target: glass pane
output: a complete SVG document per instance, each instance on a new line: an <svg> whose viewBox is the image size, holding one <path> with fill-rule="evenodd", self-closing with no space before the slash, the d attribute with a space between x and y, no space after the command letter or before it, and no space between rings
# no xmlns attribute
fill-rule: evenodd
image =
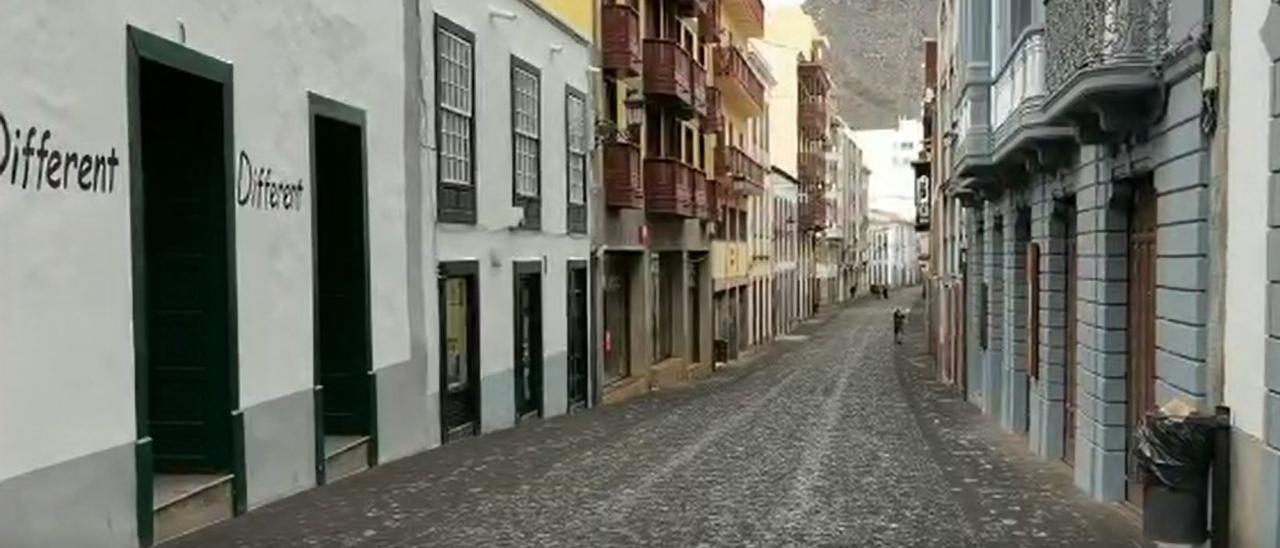
<svg viewBox="0 0 1280 548"><path fill-rule="evenodd" d="M452 392L465 389L467 385L468 343L468 319L469 313L468 290L468 280L464 278L448 278L445 283L446 308L445 313L446 330L445 341L446 348L445 359L447 390Z"/></svg>

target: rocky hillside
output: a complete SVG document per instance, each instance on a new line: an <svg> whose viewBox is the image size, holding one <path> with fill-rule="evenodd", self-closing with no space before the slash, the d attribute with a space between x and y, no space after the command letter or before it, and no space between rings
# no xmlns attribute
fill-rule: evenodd
<svg viewBox="0 0 1280 548"><path fill-rule="evenodd" d="M936 33L937 0L805 0L803 10L813 17L818 27L831 40L833 76L839 88L837 96L841 116L855 129L887 128L895 126L898 116L919 118L922 85L923 39Z"/></svg>

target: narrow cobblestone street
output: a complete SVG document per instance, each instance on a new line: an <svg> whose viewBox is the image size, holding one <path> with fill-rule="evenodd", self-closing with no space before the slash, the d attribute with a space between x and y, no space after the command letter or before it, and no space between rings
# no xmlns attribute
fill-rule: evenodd
<svg viewBox="0 0 1280 548"><path fill-rule="evenodd" d="M367 546L372 547L470 546L1144 546L1136 517L1117 505L1089 502L1072 487L1068 467L1032 457L1023 437L1003 432L954 393L930 380L918 290L899 291L890 301L867 300L816 319L792 336L694 386L570 416L533 423L429 451L293 497L172 542L171 547ZM890 326L892 306L913 306L903 346L894 346Z"/></svg>

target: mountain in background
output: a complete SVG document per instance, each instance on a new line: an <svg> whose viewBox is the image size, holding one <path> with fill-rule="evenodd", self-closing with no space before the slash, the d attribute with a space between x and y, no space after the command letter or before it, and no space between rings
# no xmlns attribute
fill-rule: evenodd
<svg viewBox="0 0 1280 548"><path fill-rule="evenodd" d="M805 0L802 9L814 19L817 26L830 39L832 76L837 86L836 97L840 114L847 124L856 129L894 128L899 117L920 118L923 87L923 39L934 35L936 27L937 0Z"/></svg>

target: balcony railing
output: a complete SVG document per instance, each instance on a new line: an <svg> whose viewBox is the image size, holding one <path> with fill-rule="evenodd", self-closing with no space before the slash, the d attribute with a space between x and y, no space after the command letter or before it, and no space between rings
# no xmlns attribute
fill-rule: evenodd
<svg viewBox="0 0 1280 548"><path fill-rule="evenodd" d="M706 117L708 108L707 93L706 71L702 64L696 61L691 61L690 66L690 80L693 109L696 114L701 117Z"/></svg>
<svg viewBox="0 0 1280 548"><path fill-rule="evenodd" d="M1025 34L997 76L992 88L991 127L998 128L1019 108L1030 100L1042 97L1044 93L1044 75L1045 49L1042 31L1038 30Z"/></svg>
<svg viewBox="0 0 1280 548"><path fill-rule="evenodd" d="M1049 94L1055 94L1085 72L1115 66L1151 67L1158 64L1168 45L1169 10L1170 0L1047 0L1046 5L1046 86Z"/></svg>
<svg viewBox="0 0 1280 548"><path fill-rule="evenodd" d="M644 71L645 93L672 98L682 106L692 108L691 60L687 51L676 41L665 39L644 39Z"/></svg>
<svg viewBox="0 0 1280 548"><path fill-rule="evenodd" d="M640 149L635 145L627 142L615 142L604 145L604 176L606 203L608 207L643 209L645 205L645 191L642 177Z"/></svg>
<svg viewBox="0 0 1280 548"><path fill-rule="evenodd" d="M632 0L614 0L602 6L601 16L602 32L602 61L604 69L609 70L622 77L633 77L639 75L643 69L643 51L641 38L639 13L632 4Z"/></svg>
<svg viewBox="0 0 1280 548"><path fill-rule="evenodd" d="M717 48L716 67L716 84L726 96L747 104L753 112L758 112L763 108L765 90L764 85L751 67L740 47L730 45Z"/></svg>
<svg viewBox="0 0 1280 548"><path fill-rule="evenodd" d="M644 164L644 190L647 212L668 214L691 218L694 214L693 169L679 159L671 158L646 158Z"/></svg>
<svg viewBox="0 0 1280 548"><path fill-rule="evenodd" d="M743 38L758 38L764 35L765 10L762 0L721 0L726 14L736 22L736 27L740 29Z"/></svg>
<svg viewBox="0 0 1280 548"><path fill-rule="evenodd" d="M720 144L717 148L717 174L727 187L744 194L757 194L763 189L764 181L764 168L744 151L733 145Z"/></svg>

